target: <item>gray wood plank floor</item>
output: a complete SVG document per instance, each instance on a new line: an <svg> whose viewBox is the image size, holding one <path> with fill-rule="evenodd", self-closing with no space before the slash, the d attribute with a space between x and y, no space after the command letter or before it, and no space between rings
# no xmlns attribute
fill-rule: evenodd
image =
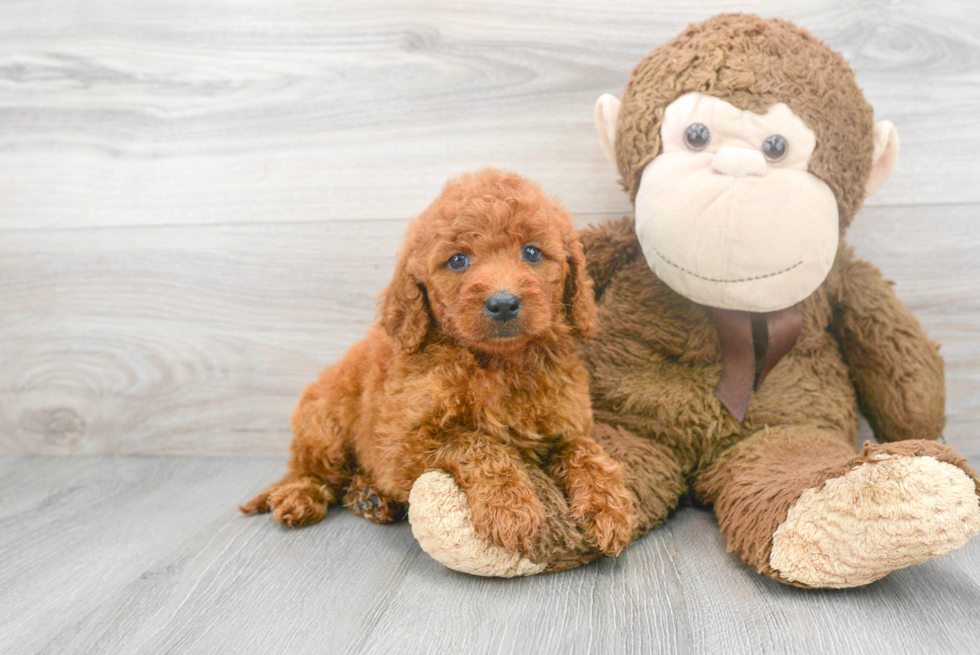
<svg viewBox="0 0 980 655"><path fill-rule="evenodd" d="M568 205L582 226L631 211L592 129L592 105L600 93L619 93L637 59L693 22L723 11L752 11L796 20L848 56L878 118L891 119L902 136L902 156L894 178L867 204L847 237L858 253L880 265L941 347L947 362L949 441L980 466L980 125L980 17L974 0L757 0L323 1L0 0L0 574L0 653L547 653L941 653L976 652L980 637L980 539L938 561L898 572L864 589L814 593L783 587L750 573L725 551L712 514L689 506L615 559L553 576L508 581L479 579L449 572L421 553L406 525L379 527L336 509L318 526L288 533L264 518L240 517L234 507L282 472L289 414L303 386L365 332L406 223L433 198L449 175L491 164L526 174Z"/></svg>
<svg viewBox="0 0 980 655"><path fill-rule="evenodd" d="M336 507L321 524L294 531L283 530L266 517L241 517L233 507L281 471L282 459L47 457L0 457L0 653L723 653L974 653L980 634L980 540L944 558L894 573L874 585L853 590L814 592L782 586L749 572L725 550L712 514L689 506L615 558L560 574L512 580L482 579L445 570L420 551L407 524L377 526Z"/></svg>

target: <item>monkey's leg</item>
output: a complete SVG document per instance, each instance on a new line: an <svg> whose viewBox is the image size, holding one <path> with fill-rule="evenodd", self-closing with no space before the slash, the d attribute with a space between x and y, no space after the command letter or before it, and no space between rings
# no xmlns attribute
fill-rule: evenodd
<svg viewBox="0 0 980 655"><path fill-rule="evenodd" d="M326 372L320 381L309 386L304 393L292 417L293 439L290 446L291 457L288 474L240 508L246 514L272 512L275 520L288 527L300 527L320 521L326 514L328 506L337 501L338 490L345 487L351 477L343 440L343 429L331 416L330 377Z"/></svg>
<svg viewBox="0 0 980 655"><path fill-rule="evenodd" d="M407 514L407 509L406 505L384 494L377 489L370 475L364 470L359 468L352 478L343 499L343 505L354 514L379 524L394 522L403 520Z"/></svg>
<svg viewBox="0 0 980 655"><path fill-rule="evenodd" d="M483 576L508 577L566 570L597 559L603 552L586 534L585 526L573 519L563 489L540 468L528 465L526 469L538 496L545 508L546 518L530 553L507 553L479 536L473 528L466 496L449 475L440 471L427 472L416 481L410 496L409 517L415 535L423 549L439 562L452 569ZM686 490L683 471L674 454L664 446L608 425L596 424L593 436L610 456L622 465L626 487L635 496L633 540L664 520Z"/></svg>
<svg viewBox="0 0 980 655"><path fill-rule="evenodd" d="M918 440L878 445L866 444L861 454L840 435L808 425L767 428L738 444L701 472L696 483L697 494L713 504L730 552L736 552L748 566L777 581L803 587L852 587L869 583L894 570L931 559L959 547L980 530L979 481L965 459L950 448L930 441Z"/></svg>

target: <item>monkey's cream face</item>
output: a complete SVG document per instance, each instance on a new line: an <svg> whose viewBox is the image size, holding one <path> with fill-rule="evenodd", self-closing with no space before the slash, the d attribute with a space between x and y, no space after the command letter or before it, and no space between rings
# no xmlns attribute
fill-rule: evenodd
<svg viewBox="0 0 980 655"><path fill-rule="evenodd" d="M762 312L786 308L806 298L824 281L834 261L839 237L838 208L834 194L824 182L807 171L815 144L815 134L783 103L772 106L764 115L741 110L722 100L695 92L682 96L666 108L661 128L662 152L645 167L635 201L637 234L647 261L658 277L674 290L697 303L720 308Z"/></svg>

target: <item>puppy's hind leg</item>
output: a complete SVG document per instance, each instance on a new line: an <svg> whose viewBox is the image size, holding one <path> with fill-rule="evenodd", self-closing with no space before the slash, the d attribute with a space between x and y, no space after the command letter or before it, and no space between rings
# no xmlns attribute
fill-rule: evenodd
<svg viewBox="0 0 980 655"><path fill-rule="evenodd" d="M407 516L407 508L405 504L394 499L379 491L367 472L359 468L353 477L344 497L343 505L354 514L360 516L378 524L382 524L404 520Z"/></svg>
<svg viewBox="0 0 980 655"><path fill-rule="evenodd" d="M272 512L275 520L288 527L299 527L318 522L325 516L328 506L337 501L339 489L345 488L350 479L349 457L343 440L343 429L332 419L323 383L315 383L307 389L292 417L292 428L295 435L290 447L291 455L288 475L239 508L246 514Z"/></svg>
<svg viewBox="0 0 980 655"><path fill-rule="evenodd" d="M240 510L245 514L272 512L275 520L287 527L300 527L320 521L325 515L328 507L335 499L334 493L330 488L311 476L306 476L290 473L248 502L240 506Z"/></svg>

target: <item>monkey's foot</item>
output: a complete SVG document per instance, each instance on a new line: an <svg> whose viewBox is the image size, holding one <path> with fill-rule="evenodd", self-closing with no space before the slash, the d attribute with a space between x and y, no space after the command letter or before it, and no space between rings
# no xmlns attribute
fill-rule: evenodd
<svg viewBox="0 0 980 655"><path fill-rule="evenodd" d="M980 530L980 504L975 473L951 449L928 442L918 442L926 452L935 450L935 456L897 454L910 449L896 444L867 446L850 471L802 494L774 534L769 562L784 580L812 587L844 588L867 584L897 569L924 562L961 547ZM941 459L953 459L958 465Z"/></svg>
<svg viewBox="0 0 980 655"><path fill-rule="evenodd" d="M414 535L423 550L443 565L454 570L475 575L495 577L511 577L538 574L546 567L516 553L509 553L479 535L473 527L470 507L466 496L449 473L441 471L428 471L416 480L410 493L408 514Z"/></svg>

